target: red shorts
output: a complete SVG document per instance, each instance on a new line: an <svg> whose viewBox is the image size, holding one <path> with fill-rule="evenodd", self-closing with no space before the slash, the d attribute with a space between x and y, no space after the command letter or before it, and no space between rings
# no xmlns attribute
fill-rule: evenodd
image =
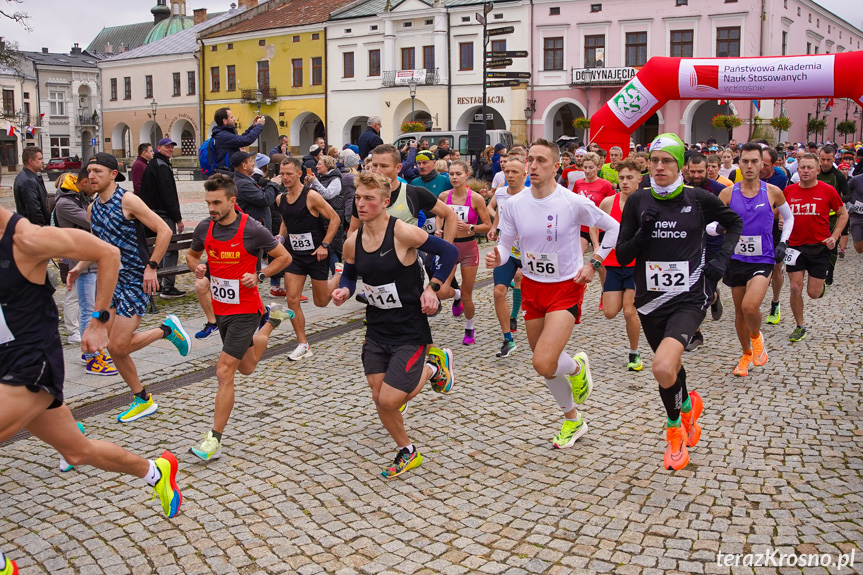
<svg viewBox="0 0 863 575"><path fill-rule="evenodd" d="M553 283L545 283L537 282L525 276L522 280L521 288L522 292L522 307L524 311L524 320L530 320L544 318L547 313L563 310L571 310L576 319L576 323L580 323L581 310L585 288L585 284L577 283L573 280Z"/></svg>

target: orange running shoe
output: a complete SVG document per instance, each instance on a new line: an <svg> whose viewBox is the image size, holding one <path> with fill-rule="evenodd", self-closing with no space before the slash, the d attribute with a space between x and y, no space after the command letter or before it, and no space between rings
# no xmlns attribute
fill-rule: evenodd
<svg viewBox="0 0 863 575"><path fill-rule="evenodd" d="M686 437L686 443L687 447L694 447L698 442L702 431L701 426L696 423L703 411L703 400L697 392L690 392L689 397L691 405L691 410L687 413L681 412L681 417L682 423Z"/></svg>
<svg viewBox="0 0 863 575"><path fill-rule="evenodd" d="M768 355L764 344L763 333L759 333L758 338L750 338L752 350L752 361L755 366L762 366L768 361Z"/></svg>
<svg viewBox="0 0 863 575"><path fill-rule="evenodd" d="M667 434L666 438L668 443L664 458L664 465L667 470L681 470L688 464L689 460L688 452L686 447L685 434L683 426L667 427Z"/></svg>
<svg viewBox="0 0 863 575"><path fill-rule="evenodd" d="M748 369L752 363L752 354L744 354L741 358L736 368L734 369L733 374L742 377L748 376Z"/></svg>

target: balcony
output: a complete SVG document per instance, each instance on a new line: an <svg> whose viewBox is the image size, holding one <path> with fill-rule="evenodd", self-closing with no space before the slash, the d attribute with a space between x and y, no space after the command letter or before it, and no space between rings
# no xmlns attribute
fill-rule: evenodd
<svg viewBox="0 0 863 575"><path fill-rule="evenodd" d="M89 114L85 113L81 115L78 115L78 126L93 126L98 127L100 120L98 114L94 112L95 113Z"/></svg>
<svg viewBox="0 0 863 575"><path fill-rule="evenodd" d="M259 88L241 89L241 101L249 103L254 103L256 100L256 95L259 91L262 97L261 102L269 106L277 97L277 91L275 87L271 86L263 86Z"/></svg>
<svg viewBox="0 0 863 575"><path fill-rule="evenodd" d="M396 77L399 71L383 71L382 83L382 87L407 86L408 82L400 78L398 84L396 81ZM417 83L419 85L434 85L439 83L438 68L425 70L425 80Z"/></svg>

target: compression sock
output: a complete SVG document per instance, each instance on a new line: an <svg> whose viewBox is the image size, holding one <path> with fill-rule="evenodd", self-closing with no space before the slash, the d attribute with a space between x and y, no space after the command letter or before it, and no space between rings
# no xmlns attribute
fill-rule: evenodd
<svg viewBox="0 0 863 575"><path fill-rule="evenodd" d="M555 372L555 376L563 376L578 375L581 369L580 365L571 357L567 355L565 351L562 351L559 357L557 368Z"/></svg>
<svg viewBox="0 0 863 575"><path fill-rule="evenodd" d="M573 396L572 386L566 375L558 375L550 379L544 379L549 390L557 402L562 411L565 413L575 408L575 404Z"/></svg>
<svg viewBox="0 0 863 575"><path fill-rule="evenodd" d="M505 332L503 335L504 340L512 342L513 341L513 337L511 332Z"/></svg>
<svg viewBox="0 0 863 575"><path fill-rule="evenodd" d="M521 289L517 288L513 288L512 305L511 318L516 319L518 315L519 311L521 307Z"/></svg>
<svg viewBox="0 0 863 575"><path fill-rule="evenodd" d="M664 388L660 386L659 390L661 398L666 409L668 426L680 426L680 416L682 401L682 387L679 377L672 386L668 388Z"/></svg>

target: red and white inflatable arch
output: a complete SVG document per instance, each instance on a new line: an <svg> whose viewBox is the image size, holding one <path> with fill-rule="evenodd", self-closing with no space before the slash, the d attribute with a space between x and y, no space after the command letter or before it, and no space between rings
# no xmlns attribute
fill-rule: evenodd
<svg viewBox="0 0 863 575"><path fill-rule="evenodd" d="M591 139L607 150L616 145L627 151L631 134L667 102L673 100L722 99L796 99L826 97L849 98L863 106L863 74L855 72L863 69L863 51L845 53L772 57L732 58L684 58L654 57L613 97L591 117Z"/></svg>

